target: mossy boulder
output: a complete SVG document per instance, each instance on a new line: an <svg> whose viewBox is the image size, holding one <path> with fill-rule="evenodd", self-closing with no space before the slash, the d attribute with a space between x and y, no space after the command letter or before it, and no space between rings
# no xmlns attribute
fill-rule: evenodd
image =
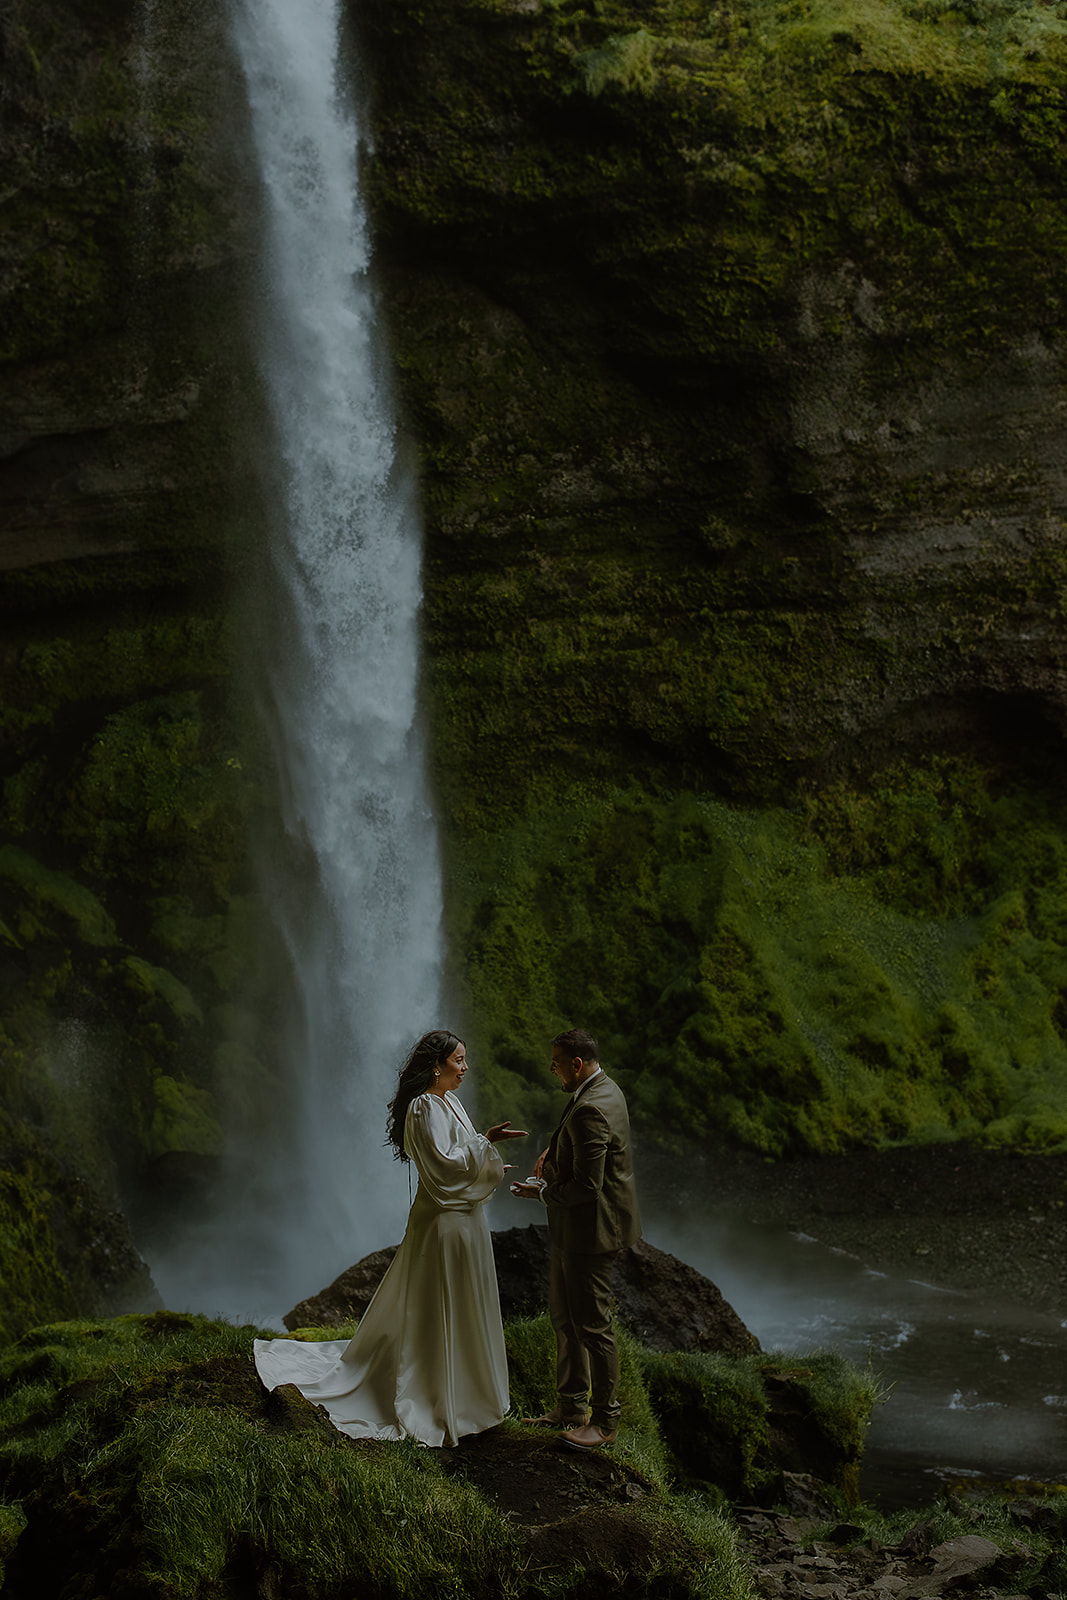
<svg viewBox="0 0 1067 1600"><path fill-rule="evenodd" d="M684 1479L715 1485L731 1499L771 1503L782 1498L785 1474L800 1473L834 1486L848 1504L858 1501L859 1471L873 1406L881 1399L878 1383L833 1352L817 1352L801 1360L771 1353L732 1357L709 1353L648 1353L643 1357L642 1370L665 1444Z"/></svg>
<svg viewBox="0 0 1067 1600"><path fill-rule="evenodd" d="M18 1338L47 1310L55 1319L148 1308L158 1301L148 1270L132 1241L124 1215L101 1204L99 1189L41 1136L0 1109L0 1279L5 1287L0 1312L0 1346Z"/></svg>

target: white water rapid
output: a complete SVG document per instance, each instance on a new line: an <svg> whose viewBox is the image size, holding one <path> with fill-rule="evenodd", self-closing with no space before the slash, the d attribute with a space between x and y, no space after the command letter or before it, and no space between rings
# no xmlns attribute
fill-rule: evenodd
<svg viewBox="0 0 1067 1600"><path fill-rule="evenodd" d="M233 33L248 95L252 140L262 182L264 235L255 314L255 337L272 423L280 499L271 536L277 635L270 643L269 714L276 742L292 861L267 863L267 887L297 979L300 1000L284 1047L298 1092L281 1142L248 1165L210 1247L181 1264L181 1285L157 1272L167 1302L196 1300L198 1309L269 1318L322 1286L366 1251L400 1239L408 1202L407 1179L383 1147L386 1105L404 1049L440 1017L441 893L437 843L417 722L417 615L420 599L420 545L411 480L398 467L388 382L368 276L368 242L356 171L362 133L339 67L338 0L233 0Z"/></svg>

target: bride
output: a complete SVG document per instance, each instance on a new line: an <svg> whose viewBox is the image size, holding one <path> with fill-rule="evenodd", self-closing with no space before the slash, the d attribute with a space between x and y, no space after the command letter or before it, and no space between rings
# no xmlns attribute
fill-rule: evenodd
<svg viewBox="0 0 1067 1600"><path fill-rule="evenodd" d="M268 1388L293 1382L310 1401L324 1405L337 1428L353 1437L414 1438L429 1446L454 1445L460 1437L488 1429L500 1423L508 1407L507 1367L491 1236L484 1208L506 1171L495 1144L527 1135L504 1122L479 1135L455 1094L467 1071L465 1043L450 1031L437 1030L421 1037L401 1070L386 1132L399 1160L413 1160L420 1179L402 1242L350 1342L305 1343L281 1338L254 1342L256 1369Z"/></svg>

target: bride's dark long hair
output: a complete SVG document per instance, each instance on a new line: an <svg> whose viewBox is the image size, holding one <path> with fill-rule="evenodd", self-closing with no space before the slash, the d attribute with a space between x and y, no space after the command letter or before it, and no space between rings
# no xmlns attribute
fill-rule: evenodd
<svg viewBox="0 0 1067 1600"><path fill-rule="evenodd" d="M443 1063L463 1041L458 1036L446 1029L438 1029L423 1035L413 1047L400 1071L396 1092L388 1107L387 1134L386 1142L393 1145L394 1158L407 1162L409 1158L404 1145L404 1127L407 1111L412 1101L431 1087L437 1071Z"/></svg>

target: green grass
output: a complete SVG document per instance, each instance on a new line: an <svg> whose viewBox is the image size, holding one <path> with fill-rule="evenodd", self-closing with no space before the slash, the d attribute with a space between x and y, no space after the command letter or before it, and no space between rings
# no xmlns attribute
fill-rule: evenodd
<svg viewBox="0 0 1067 1600"><path fill-rule="evenodd" d="M241 1571L257 1573L292 1600L368 1590L388 1600L581 1597L592 1580L579 1566L538 1573L528 1570L524 1533L460 1478L444 1473L435 1454L411 1445L351 1441L330 1428L311 1406L282 1422L262 1391L250 1357L255 1329L166 1313L37 1328L0 1354L0 1557L15 1597L92 1580L95 1593L135 1591L162 1600L208 1600ZM605 1519L634 1521L633 1560L595 1578L659 1600L750 1600L755 1589L730 1522L727 1496L766 1498L770 1483L765 1445L776 1415L790 1415L812 1463L821 1445L836 1452L843 1511L872 1406L885 1398L876 1380L830 1351L798 1359L770 1352L741 1358L652 1354L619 1329L625 1417L614 1460L651 1481L652 1492L630 1506L602 1510ZM1066 1573L1067 1490L1044 1497L1037 1524L1020 1526L1007 1500L969 1495L922 1512L847 1504L847 1518L890 1547L918 1520L931 1520L930 1544L976 1531L993 1539L1012 1562L1012 1588L1059 1592ZM542 1407L552 1396L553 1338L546 1316L506 1324L514 1412ZM701 1481L701 1450L735 1444L746 1468L735 1483ZM305 1330L304 1337L337 1337L332 1330ZM829 1535L829 1525L811 1530L812 1541Z"/></svg>
<svg viewBox="0 0 1067 1600"><path fill-rule="evenodd" d="M417 1445L350 1441L324 1423L310 1406L298 1429L284 1428L267 1402L250 1359L254 1327L237 1328L196 1317L159 1314L37 1328L0 1355L0 1560L26 1552L41 1590L68 1582L80 1562L101 1592L136 1575L140 1593L172 1597L207 1596L242 1560L273 1573L283 1592L300 1600L366 1584L384 1598L562 1595L582 1592L581 1572L528 1576L522 1531ZM617 1456L653 1482L653 1492L637 1506L611 1514L636 1519L648 1571L625 1572L628 1591L697 1600L748 1600L751 1590L731 1529L710 1503L670 1494L663 1448L642 1376L640 1348L620 1329L623 1401L628 1413ZM514 1401L543 1403L551 1381L554 1345L546 1317L507 1325ZM14 1568L11 1578L20 1594L26 1568ZM306 1330L306 1336L336 1336L336 1330Z"/></svg>
<svg viewBox="0 0 1067 1600"><path fill-rule="evenodd" d="M116 1474L135 1480L148 1541L145 1579L190 1595L222 1574L235 1543L244 1539L302 1577L309 1591L335 1583L341 1574L361 1571L386 1593L416 1596L492 1593L503 1577L503 1593L518 1573L518 1538L470 1487L445 1478L437 1464L414 1445L365 1454L342 1445L330 1449L318 1435L256 1436L242 1416L221 1416L165 1405L137 1421L87 1475L86 1492L92 1495L97 1474L104 1484Z"/></svg>
<svg viewBox="0 0 1067 1600"><path fill-rule="evenodd" d="M715 1486L732 1498L753 1499L773 1490L780 1468L771 1445L772 1432L786 1425L802 1449L811 1472L840 1490L845 1502L857 1500L859 1468L873 1407L886 1397L874 1374L856 1368L835 1352L817 1352L801 1359L769 1351L737 1358L713 1353L656 1353L642 1351L641 1362L649 1396L675 1470L684 1480Z"/></svg>
<svg viewBox="0 0 1067 1600"><path fill-rule="evenodd" d="M622 1325L614 1325L619 1356L619 1393L622 1415L616 1450L639 1472L664 1491L670 1482L669 1460L663 1444L644 1374L645 1353ZM555 1336L547 1313L534 1318L509 1320L504 1326L509 1370L511 1415L516 1418L544 1413L556 1403L555 1374Z"/></svg>

